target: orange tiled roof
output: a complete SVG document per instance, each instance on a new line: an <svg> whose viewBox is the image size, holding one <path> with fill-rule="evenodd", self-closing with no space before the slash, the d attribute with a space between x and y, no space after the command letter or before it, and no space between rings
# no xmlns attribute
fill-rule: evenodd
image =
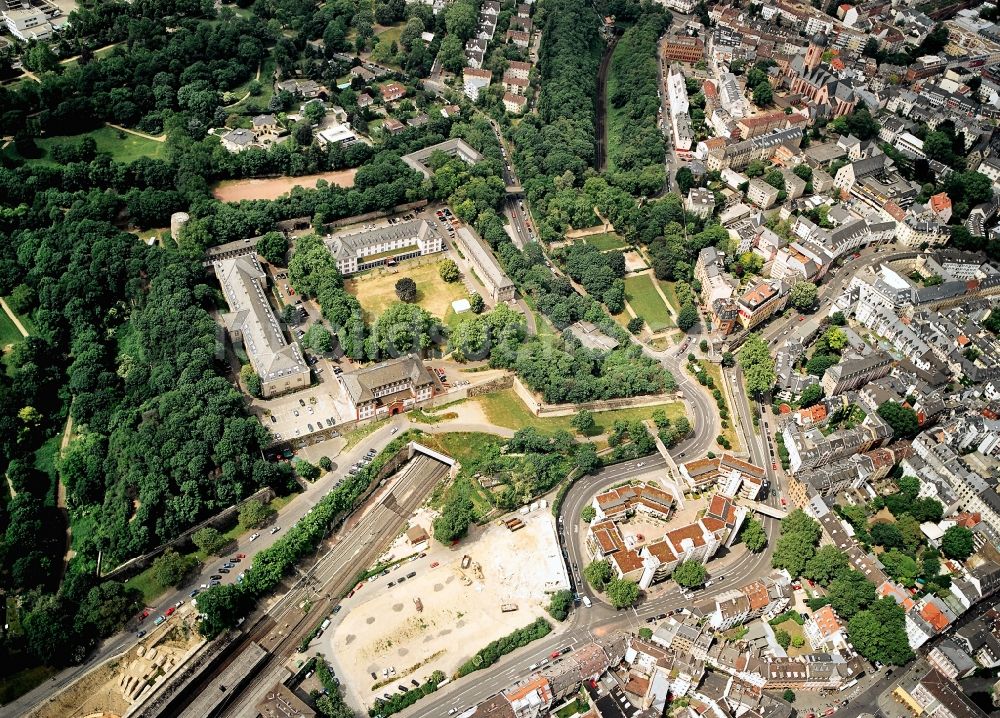
<svg viewBox="0 0 1000 718"><path fill-rule="evenodd" d="M939 608L932 602L927 602L919 612L921 617L925 620L938 632L942 631L948 626L950 622L947 616L941 612Z"/></svg>
<svg viewBox="0 0 1000 718"><path fill-rule="evenodd" d="M817 625L821 636L825 638L833 635L842 628L842 624L831 606L828 605L821 608L813 613L813 618Z"/></svg>
<svg viewBox="0 0 1000 718"><path fill-rule="evenodd" d="M934 195L930 199L930 204L933 211L940 212L952 207L952 203L947 193L944 192Z"/></svg>
<svg viewBox="0 0 1000 718"><path fill-rule="evenodd" d="M770 603L770 599L766 585L762 581L758 580L745 586L741 590L748 599L750 605L751 611L757 611L762 609Z"/></svg>

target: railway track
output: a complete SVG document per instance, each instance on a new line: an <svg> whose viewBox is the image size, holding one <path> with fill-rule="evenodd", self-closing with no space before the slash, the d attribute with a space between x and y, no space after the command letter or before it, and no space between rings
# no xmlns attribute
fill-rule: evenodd
<svg viewBox="0 0 1000 718"><path fill-rule="evenodd" d="M255 640L271 654L258 668L255 677L241 691L243 698L221 712L220 716L243 716L255 702L253 697L282 677L285 660L295 652L302 641L322 618L330 614L342 595L353 583L359 572L372 564L392 541L408 516L418 508L432 488L447 472L447 466L432 459L420 457L410 462L398 482L398 486L356 523L350 534L335 542L301 575L295 587L267 610L275 617L273 625ZM307 614L299 608L304 600L312 601L312 606ZM403 486L411 481L413 486Z"/></svg>
<svg viewBox="0 0 1000 718"><path fill-rule="evenodd" d="M607 165L607 89L606 84L611 58L618 41L618 37L616 34L605 50L600 64L597 81L597 100L595 128L596 142L595 161L596 169L600 172L606 171Z"/></svg>

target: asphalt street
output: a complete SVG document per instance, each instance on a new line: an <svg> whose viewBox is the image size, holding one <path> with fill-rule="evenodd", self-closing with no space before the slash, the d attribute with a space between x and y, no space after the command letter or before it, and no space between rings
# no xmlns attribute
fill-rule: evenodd
<svg viewBox="0 0 1000 718"><path fill-rule="evenodd" d="M333 469L315 482L282 509L270 526L260 529L258 539L250 542L249 534L242 536L228 552L225 557L207 562L179 588L167 592L152 605L150 615L141 622L135 619L129 622L125 630L103 641L84 663L64 670L45 683L0 709L0 716L25 714L74 682L109 658L127 652L138 640L137 631L152 629L155 618L180 601L191 601L190 592L209 582L212 575L223 575L223 583L235 582L240 571L250 565L255 554L270 546L281 537L283 529L289 527L305 515L319 500L333 489L352 464L358 461L372 448L379 450L386 445L395 433L407 425L406 419L401 417L373 432L352 449L338 456ZM218 574L217 570L230 557L243 552L247 556L228 574ZM273 535L270 529L280 527Z"/></svg>

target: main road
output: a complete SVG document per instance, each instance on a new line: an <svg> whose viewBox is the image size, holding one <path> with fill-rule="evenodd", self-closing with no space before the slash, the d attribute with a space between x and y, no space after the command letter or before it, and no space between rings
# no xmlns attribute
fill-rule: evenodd
<svg viewBox="0 0 1000 718"><path fill-rule="evenodd" d="M251 540L249 535L241 536L226 555L230 557L240 552L247 555L227 574L219 574L218 570L227 559L219 558L205 564L179 588L169 590L149 606L150 615L142 620L131 619L123 631L103 641L82 664L65 669L49 680L1 708L0 715L24 715L70 686L84 675L112 657L122 655L139 641L138 631L151 631L154 619L176 603L191 601L191 592L209 583L211 575L223 575L223 583L235 582L240 571L251 564L255 555L281 538L284 529L296 523L324 496L333 489L350 466L361 459L371 449L380 450L403 427L407 425L405 418L400 417L374 431L353 448L338 456L333 470L316 481L279 511L272 524L260 530L258 539ZM438 426L421 428L431 431L439 430ZM469 430L497 430L484 427Z"/></svg>

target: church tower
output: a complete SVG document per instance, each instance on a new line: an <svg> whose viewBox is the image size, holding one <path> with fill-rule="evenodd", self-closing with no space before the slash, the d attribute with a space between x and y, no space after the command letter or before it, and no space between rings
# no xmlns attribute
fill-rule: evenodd
<svg viewBox="0 0 1000 718"><path fill-rule="evenodd" d="M809 71L815 70L820 64L822 60L822 56L826 49L828 41L826 35L820 32L811 39L805 56L804 63L805 68Z"/></svg>

